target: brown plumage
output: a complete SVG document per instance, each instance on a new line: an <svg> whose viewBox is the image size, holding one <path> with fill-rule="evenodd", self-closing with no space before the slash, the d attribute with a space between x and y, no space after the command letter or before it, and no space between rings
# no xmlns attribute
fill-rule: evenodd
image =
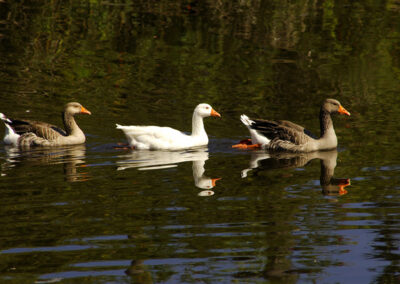
<svg viewBox="0 0 400 284"><path fill-rule="evenodd" d="M18 145L23 147L38 146L55 146L80 144L85 142L85 135L76 123L73 115L80 113L85 114L92 114L80 104L76 102L72 102L67 104L66 103L62 116L65 128L65 130L62 129L50 124L38 121L16 119L2 118L6 125L6 135L4 139L5 143Z"/></svg>
<svg viewBox="0 0 400 284"><path fill-rule="evenodd" d="M290 144L299 145L305 144L311 138L317 139L312 134L303 127L289 121L271 121L258 119L254 119L254 124L252 124L252 128L256 130L272 141L270 147L278 147L281 143L286 142Z"/></svg>
<svg viewBox="0 0 400 284"><path fill-rule="evenodd" d="M269 150L276 151L303 152L309 152L321 150L333 149L337 147L337 138L333 126L331 115L337 113L351 115L348 111L344 109L338 101L333 99L326 99L323 103L320 110L320 122L321 134L320 138L315 137L310 131L301 126L289 121L275 121L258 119L250 120L247 116L242 117L242 122L249 128L252 138L253 145L249 146L245 146L242 144L234 145L235 148L252 148L256 145Z"/></svg>

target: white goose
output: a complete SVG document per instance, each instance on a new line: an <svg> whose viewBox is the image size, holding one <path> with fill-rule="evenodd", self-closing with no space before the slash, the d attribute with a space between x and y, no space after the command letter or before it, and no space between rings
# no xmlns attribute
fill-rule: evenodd
<svg viewBox="0 0 400 284"><path fill-rule="evenodd" d="M221 115L217 112L208 104L201 103L194 110L192 120L192 133L189 135L175 129L169 127L149 126L123 126L116 123L116 128L122 130L126 136L129 144L131 148L141 150L178 150L207 145L208 143L208 137L204 127L203 118L211 116L221 117Z"/></svg>

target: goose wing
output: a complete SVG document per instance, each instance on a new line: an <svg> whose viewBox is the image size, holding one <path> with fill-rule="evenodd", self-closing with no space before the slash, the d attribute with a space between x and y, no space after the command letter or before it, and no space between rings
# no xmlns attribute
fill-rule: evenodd
<svg viewBox="0 0 400 284"><path fill-rule="evenodd" d="M128 141L131 145L140 144L146 145L150 148L164 148L168 147L172 145L178 145L185 144L189 143L189 136L180 131L169 127L149 126L123 126L117 124L117 129L121 129L124 133L128 139Z"/></svg>
<svg viewBox="0 0 400 284"><path fill-rule="evenodd" d="M42 122L36 121L26 120L22 120L10 119L11 122L8 123L17 134L22 135L26 133L33 133L39 137L48 140L54 140L61 136L67 136L66 132L62 129L50 124Z"/></svg>
<svg viewBox="0 0 400 284"><path fill-rule="evenodd" d="M285 141L290 142L296 145L301 145L308 142L311 139L317 139L310 131L299 125L292 122L283 120L281 121L273 121L267 120L255 119L253 124L251 124L251 128L256 130L271 140L277 139Z"/></svg>
<svg viewBox="0 0 400 284"><path fill-rule="evenodd" d="M175 139L180 136L185 134L180 131L177 130L169 127L149 126L126 126L118 125L117 123L117 129L121 129L125 134L134 137L146 136L151 137L155 139L164 139L166 140Z"/></svg>

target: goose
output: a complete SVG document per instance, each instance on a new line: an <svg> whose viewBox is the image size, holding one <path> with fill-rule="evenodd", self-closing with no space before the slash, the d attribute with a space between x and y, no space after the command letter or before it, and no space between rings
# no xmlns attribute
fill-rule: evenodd
<svg viewBox="0 0 400 284"><path fill-rule="evenodd" d="M175 129L169 127L149 126L125 126L116 124L116 128L122 130L126 136L129 144L132 149L143 150L178 150L187 149L195 147L203 146L208 144L208 137L204 127L203 118L211 116L218 117L222 116L217 112L208 104L203 103L196 106L193 113L192 122L192 133L189 135Z"/></svg>
<svg viewBox="0 0 400 284"><path fill-rule="evenodd" d="M258 119L251 119L244 114L240 117L242 122L249 130L252 139L243 140L238 144L232 146L233 148L248 149L260 148L275 151L300 152L311 152L321 150L327 150L337 148L337 138L333 126L331 115L337 113L350 116L350 114L336 99L325 99L320 110L320 124L321 134L320 138L315 137L310 131L301 126L289 121L274 121Z"/></svg>
<svg viewBox="0 0 400 284"><path fill-rule="evenodd" d="M80 104L76 102L71 102L65 105L62 117L65 127L65 131L53 125L47 123L22 119L14 119L8 118L2 113L0 113L0 119L5 123L5 135L3 140L5 144L9 144L22 147L41 146L58 146L80 144L84 143L86 138L84 134L75 121L74 116L76 114L91 114L91 112L89 111Z"/></svg>

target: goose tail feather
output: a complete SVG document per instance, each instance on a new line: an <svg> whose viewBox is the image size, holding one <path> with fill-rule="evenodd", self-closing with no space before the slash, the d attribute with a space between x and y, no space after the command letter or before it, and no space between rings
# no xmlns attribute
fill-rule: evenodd
<svg viewBox="0 0 400 284"><path fill-rule="evenodd" d="M242 114L240 118L240 119L245 126L250 127L254 122L254 121L250 119L247 115L243 114Z"/></svg>
<svg viewBox="0 0 400 284"><path fill-rule="evenodd" d="M20 135L15 132L11 125L12 123L12 121L6 117L3 113L0 113L0 118L4 123L6 127L5 130L5 135L3 139L3 140L5 144L9 144L18 145L18 143Z"/></svg>
<svg viewBox="0 0 400 284"><path fill-rule="evenodd" d="M8 123L8 124L12 123L10 119L9 119L2 113L0 113L0 119L3 120L4 123Z"/></svg>

